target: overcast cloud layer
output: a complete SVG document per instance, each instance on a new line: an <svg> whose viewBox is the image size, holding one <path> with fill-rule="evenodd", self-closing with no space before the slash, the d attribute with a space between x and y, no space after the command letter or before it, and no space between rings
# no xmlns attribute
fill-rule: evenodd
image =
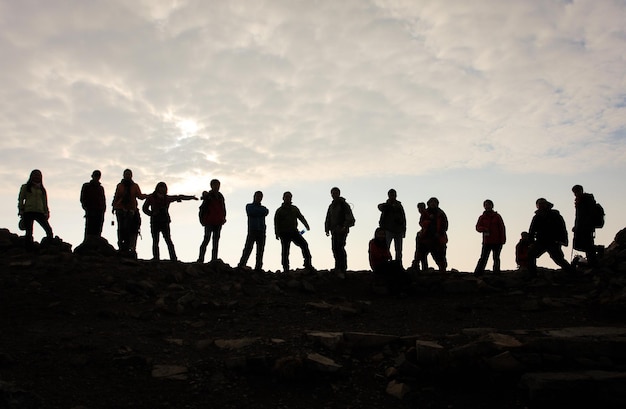
<svg viewBox="0 0 626 409"><path fill-rule="evenodd" d="M626 4L622 1L339 1L4 1L0 2L0 50L2 54L0 126L3 176L12 175L24 163L57 162L45 175L49 178L73 172L87 174L94 166L118 175L127 166L172 183L215 173L241 184L286 180L324 179L346 174L356 178L374 173L416 175L438 169L496 166L506 171L525 172L532 161L534 172L564 172L622 165L625 159L626 82Z"/></svg>

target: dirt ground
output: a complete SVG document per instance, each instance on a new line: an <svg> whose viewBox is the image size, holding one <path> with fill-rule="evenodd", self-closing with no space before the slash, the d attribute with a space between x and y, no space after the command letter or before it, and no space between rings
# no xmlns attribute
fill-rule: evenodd
<svg viewBox="0 0 626 409"><path fill-rule="evenodd" d="M387 394L388 368L395 366L409 347L402 340L379 348L326 350L305 335L311 331L374 333L451 342L466 328L528 329L594 325L623 325L625 320L584 301L554 308L526 309L521 307L531 299L572 297L584 300L594 286L591 278L582 276L554 282L522 280L517 288L497 288L501 278L488 275L475 291L444 291L446 280L475 280L465 273L425 274L413 294L389 295L373 290L369 272L349 272L343 280L330 272L278 274L232 269L224 264L199 264L122 260L116 257L81 257L67 252L27 254L13 248L5 248L0 264L0 408L453 408L526 408L524 393L513 384L464 375L448 379L423 377L406 380L412 390L401 399ZM322 354L342 367L330 372L307 370L301 359L310 353ZM518 273L503 272L504 278Z"/></svg>

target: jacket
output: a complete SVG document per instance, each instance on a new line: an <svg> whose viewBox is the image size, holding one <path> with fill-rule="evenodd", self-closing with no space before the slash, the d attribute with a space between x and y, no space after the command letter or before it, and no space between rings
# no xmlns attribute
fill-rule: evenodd
<svg viewBox="0 0 626 409"><path fill-rule="evenodd" d="M333 232L337 230L344 230L346 233L350 227L354 226L355 222L354 216L350 206L343 197L339 197L331 202L328 208L325 221L325 232Z"/></svg>
<svg viewBox="0 0 626 409"><path fill-rule="evenodd" d="M219 192L208 191L210 192L203 192L202 196L203 202L200 207L201 215L201 223L204 227L208 225L215 226L224 225L226 221L226 209L224 196Z"/></svg>
<svg viewBox="0 0 626 409"><path fill-rule="evenodd" d="M444 211L439 208L427 208L426 212L428 216L428 222L425 221L426 229L421 240L424 244L446 244L448 241L447 233L448 227L448 220Z"/></svg>
<svg viewBox="0 0 626 409"><path fill-rule="evenodd" d="M531 240L544 244L548 244L559 243L563 245L568 245L568 234L564 220L559 211L551 208L544 210L537 210L531 222L529 233Z"/></svg>
<svg viewBox="0 0 626 409"><path fill-rule="evenodd" d="M375 239L370 239L368 251L370 267L374 271L376 270L386 262L391 260L392 258L389 248L387 246L385 241L380 242Z"/></svg>
<svg viewBox="0 0 626 409"><path fill-rule="evenodd" d="M90 181L91 182L84 183L81 190L80 201L83 209L87 212L95 212L104 213L106 209L106 201L104 189L100 182Z"/></svg>
<svg viewBox="0 0 626 409"><path fill-rule="evenodd" d="M246 205L246 213L248 217L248 231L259 231L266 232L266 226L265 217L269 214L269 210L264 206L259 203L253 202Z"/></svg>
<svg viewBox="0 0 626 409"><path fill-rule="evenodd" d="M46 189L32 184L29 190L28 184L22 184L18 197L18 212L21 214L28 212L33 212L38 213L49 214L47 195Z"/></svg>
<svg viewBox="0 0 626 409"><path fill-rule="evenodd" d="M404 236L406 232L406 216L401 202L396 200L392 202L388 200L384 203L379 204L378 207L381 212L379 223L379 227L394 233L400 233Z"/></svg>
<svg viewBox="0 0 626 409"><path fill-rule="evenodd" d="M274 222L275 234L278 236L285 233L293 232L298 230L298 219L307 227L308 223L297 207L291 204L287 205L283 204L275 211Z"/></svg>
<svg viewBox="0 0 626 409"><path fill-rule="evenodd" d="M112 204L114 210L138 211L138 205L137 198L144 199L148 196L141 192L140 186L131 180L129 184L123 181L117 185ZM130 191L127 191L127 184L129 187Z"/></svg>
<svg viewBox="0 0 626 409"><path fill-rule="evenodd" d="M583 193L580 197L575 199L575 219L573 231L576 233L595 232L595 208L596 202L594 196L589 193Z"/></svg>
<svg viewBox="0 0 626 409"><path fill-rule="evenodd" d="M478 219L476 226L476 230L481 233L483 238L482 243L485 244L506 244L506 235L505 226L502 217L496 212L492 210L488 211L486 209Z"/></svg>

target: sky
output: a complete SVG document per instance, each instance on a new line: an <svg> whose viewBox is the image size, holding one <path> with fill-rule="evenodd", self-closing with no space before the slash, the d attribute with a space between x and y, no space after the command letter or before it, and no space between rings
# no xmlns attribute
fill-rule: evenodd
<svg viewBox="0 0 626 409"><path fill-rule="evenodd" d="M228 212L220 243L220 259L233 266L238 263L246 236L245 206L259 189L270 212L264 268L280 269L280 244L274 237L273 216L287 190L311 226L306 234L317 269L333 268L331 246L323 225L332 187L336 185L353 208L356 222L347 239L348 267L352 270L368 269L367 247L379 220L377 204L386 201L388 189L395 188L408 216L403 262L407 267L413 258L418 221L416 204L436 196L449 221L448 267L472 272L480 253L481 237L474 229L485 199L493 200L506 225L508 239L502 254L502 268L515 269L514 248L521 232L528 229L538 197L548 198L562 214L570 230L574 219L572 185L581 184L606 208L606 226L597 232L597 243L608 245L626 224L624 176L626 165L626 2L619 0L558 1L354 0L335 1L99 0L0 0L0 225L18 234L17 194L33 169L41 169L48 194L54 233L75 247L83 241L84 221L78 194L94 169L100 169L109 204L124 169L130 168L144 193L151 193L159 181L167 182L170 194L200 194L214 177L221 181ZM191 201L171 204L172 237L181 261L196 261L204 232L197 219L199 202ZM138 258L152 258L148 217L144 216ZM116 246L116 227L108 207L103 236ZM301 253L294 246L291 253L292 269L301 265ZM546 254L538 264L556 268ZM35 240L43 238L43 230L35 226ZM161 239L162 259L168 253ZM573 250L564 248L568 260Z"/></svg>

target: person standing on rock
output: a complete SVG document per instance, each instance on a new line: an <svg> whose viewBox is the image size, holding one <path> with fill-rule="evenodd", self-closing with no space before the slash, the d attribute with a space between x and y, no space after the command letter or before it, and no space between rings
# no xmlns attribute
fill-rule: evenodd
<svg viewBox="0 0 626 409"><path fill-rule="evenodd" d="M212 245L211 262L216 262L218 259L218 252L222 226L226 223L226 212L225 199L220 191L221 183L218 179L212 179L210 183L211 190L202 192L202 203L199 214L200 222L204 227L204 235L203 240L200 246L199 255L197 262L203 264L207 247L212 237L213 241Z"/></svg>
<svg viewBox="0 0 626 409"><path fill-rule="evenodd" d="M119 251L122 256L129 256L133 258L137 258L136 247L141 221L139 212L137 199L144 199L148 196L142 193L138 184L133 181L133 173L129 168L123 171L123 178L116 188L112 204L112 210L115 214L117 219L117 225L118 247Z"/></svg>
<svg viewBox="0 0 626 409"><path fill-rule="evenodd" d="M539 198L536 202L537 209L530 225L529 234L532 243L529 248L528 265L529 276L533 278L537 276L537 271L536 260L542 255L547 252L553 261L562 268L565 272L572 272L571 266L565 259L561 246L568 246L568 234L563 217L558 210L553 209L553 204L549 202L544 198Z"/></svg>
<svg viewBox="0 0 626 409"><path fill-rule="evenodd" d="M160 235L162 234L167 246L171 261L177 261L177 258L174 245L171 238L169 207L172 202L178 202L190 200L198 200L198 197L187 195L167 195L168 190L167 186L164 182L160 182L156 185L155 190L152 194L148 195L142 207L143 212L150 217L150 221L151 233L153 241L152 249L153 255L153 261L160 261L159 243Z"/></svg>
<svg viewBox="0 0 626 409"><path fill-rule="evenodd" d="M426 206L427 222L424 223L426 226L422 241L420 245L424 245L430 252L438 267L440 272L445 272L447 268L447 245L448 239L447 235L448 225L448 220L444 211L439 208L439 201L436 197L432 197L427 201Z"/></svg>
<svg viewBox="0 0 626 409"><path fill-rule="evenodd" d="M355 225L355 219L351 207L341 195L339 187L334 187L330 190L332 201L328 208L325 221L325 228L326 236L331 235L331 247L335 261L335 272L340 276L345 276L347 269L347 254L345 249L347 236L350 228Z"/></svg>
<svg viewBox="0 0 626 409"><path fill-rule="evenodd" d="M428 271L428 255L431 251L425 239L429 224L429 214L427 211L425 202L419 202L417 205L418 212L420 215L419 223L420 229L416 234L414 259L412 264L413 268L417 271Z"/></svg>
<svg viewBox="0 0 626 409"><path fill-rule="evenodd" d="M292 205L292 193L287 191L283 195L283 204L276 210L274 218L274 224L276 239L281 241L281 261L284 272L289 272L290 268L289 260L290 246L291 242L301 248L304 261L304 268L310 271L316 271L312 265L311 260L312 258L307 241L303 237L304 231L298 232L298 220L304 225L307 231L310 230L309 224L296 206Z"/></svg>
<svg viewBox="0 0 626 409"><path fill-rule="evenodd" d="M106 209L106 201L104 189L100 182L101 174L101 170L93 170L90 181L83 184L81 191L80 198L81 205L85 212L85 240L88 236L101 237Z"/></svg>
<svg viewBox="0 0 626 409"><path fill-rule="evenodd" d="M589 266L595 266L597 262L595 242L595 231L596 227L595 220L596 202L593 194L585 193L582 185L576 185L572 187L572 191L575 197L575 220L573 230L573 249L585 252L587 260Z"/></svg>
<svg viewBox="0 0 626 409"><path fill-rule="evenodd" d="M492 200L486 199L483 204L484 210L483 214L479 217L476 226L476 231L482 234L482 247L481 254L474 272L474 276L483 276L490 252L493 254L493 273L498 274L501 272L500 267L500 254L503 246L506 242L506 229L502 217L497 212L493 210L494 205Z"/></svg>
<svg viewBox="0 0 626 409"><path fill-rule="evenodd" d="M264 194L260 191L256 191L253 196L253 202L246 205L246 212L248 219L248 231L244 247L241 258L237 267L245 268L248 260L252 252L252 248L256 243L255 271L262 271L264 250L266 241L266 224L265 219L269 212L267 208L261 204Z"/></svg>
<svg viewBox="0 0 626 409"><path fill-rule="evenodd" d="M390 189L388 192L388 197L387 201L378 205L378 208L381 213L379 221L379 226L385 230L386 236L386 241L389 248L392 242L394 243L395 255L395 260L399 262L402 266L402 253L403 239L406 234L406 218L404 209L401 202L397 200L397 193L395 189Z"/></svg>
<svg viewBox="0 0 626 409"><path fill-rule="evenodd" d="M28 251L33 248L33 225L35 220L44 229L47 239L53 239L53 232L49 223L50 211L48 205L47 193L43 183L43 176L40 170L36 169L31 171L28 181L21 186L18 197L18 214L21 219L20 225L25 231L25 245Z"/></svg>

